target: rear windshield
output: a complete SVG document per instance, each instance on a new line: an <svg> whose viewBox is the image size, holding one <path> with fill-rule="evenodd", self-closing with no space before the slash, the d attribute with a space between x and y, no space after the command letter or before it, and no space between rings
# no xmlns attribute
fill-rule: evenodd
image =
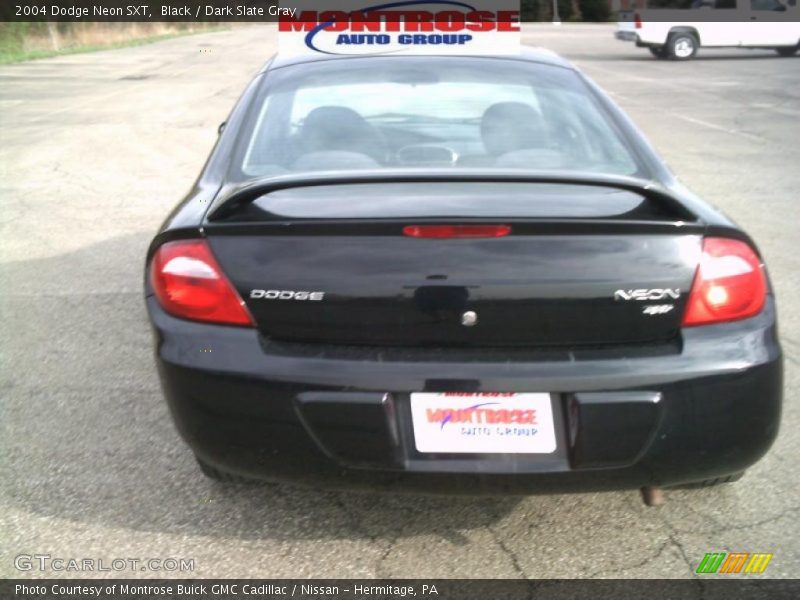
<svg viewBox="0 0 800 600"><path fill-rule="evenodd" d="M569 69L516 60L413 57L398 58L329 60L270 70L241 135L232 179L246 179L307 172L416 168L563 170L622 175L635 175L638 167L622 138L580 77Z"/></svg>

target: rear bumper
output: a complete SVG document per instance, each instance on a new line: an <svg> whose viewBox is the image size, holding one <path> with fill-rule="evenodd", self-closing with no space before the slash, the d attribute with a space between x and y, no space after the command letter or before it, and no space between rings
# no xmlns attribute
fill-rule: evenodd
<svg viewBox="0 0 800 600"><path fill-rule="evenodd" d="M776 336L774 308L771 301L758 317L737 323L686 330L681 348L671 353L639 357L543 359L480 354L427 351L314 348L265 342L254 330L192 323L170 317L149 297L147 301L156 337L156 359L165 395L180 433L199 457L218 468L248 476L335 487L475 493L526 493L634 488L646 485L676 485L740 472L757 461L770 448L779 428L782 387L782 356ZM425 455L415 451L408 394L420 391L551 392L558 450L551 455Z"/></svg>
<svg viewBox="0 0 800 600"><path fill-rule="evenodd" d="M614 35L617 40L632 42L637 41L638 37L636 33L632 31L624 30L617 30Z"/></svg>

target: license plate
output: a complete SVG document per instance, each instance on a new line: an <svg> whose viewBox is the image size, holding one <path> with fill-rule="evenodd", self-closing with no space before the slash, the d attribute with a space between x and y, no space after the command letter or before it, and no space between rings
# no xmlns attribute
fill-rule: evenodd
<svg viewBox="0 0 800 600"><path fill-rule="evenodd" d="M552 453L556 448L556 443L550 393L475 393L443 392L439 393L411 393L411 408L416 450L420 452L433 453Z"/></svg>

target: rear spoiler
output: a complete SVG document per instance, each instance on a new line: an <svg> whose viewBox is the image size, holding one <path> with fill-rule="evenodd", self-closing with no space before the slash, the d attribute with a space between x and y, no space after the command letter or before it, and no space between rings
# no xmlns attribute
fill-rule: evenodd
<svg viewBox="0 0 800 600"><path fill-rule="evenodd" d="M223 186L207 212L207 220L212 221L222 220L235 213L237 209L270 192L294 188L336 185L397 183L462 183L466 182L487 183L530 183L576 185L603 187L636 193L659 204L685 221L697 221L697 216L662 186L652 181L632 177L559 171L481 170L460 171L451 169L382 169L374 170L339 172L325 172L283 175L249 181L242 184L231 184Z"/></svg>

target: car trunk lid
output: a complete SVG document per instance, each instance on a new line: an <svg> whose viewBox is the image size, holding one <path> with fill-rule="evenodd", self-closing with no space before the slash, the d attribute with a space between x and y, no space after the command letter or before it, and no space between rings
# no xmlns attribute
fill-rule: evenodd
<svg viewBox="0 0 800 600"><path fill-rule="evenodd" d="M246 303L263 334L271 338L314 343L425 346L561 346L648 343L674 338L678 334L684 305L700 255L703 230L679 218L668 208L634 192L599 186L528 183L377 183L290 188L264 194L205 230L214 253ZM411 228L429 225L506 227L506 234L496 237L416 237L408 234Z"/></svg>

